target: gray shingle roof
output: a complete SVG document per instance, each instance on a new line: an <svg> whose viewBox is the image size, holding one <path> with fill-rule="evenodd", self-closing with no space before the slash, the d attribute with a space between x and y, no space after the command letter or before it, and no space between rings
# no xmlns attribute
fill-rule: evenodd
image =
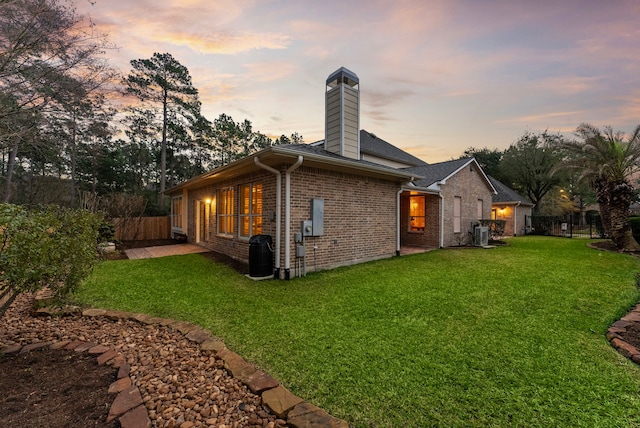
<svg viewBox="0 0 640 428"><path fill-rule="evenodd" d="M493 196L493 202L496 203L519 202L526 205L533 205L529 199L520 195L510 188L503 183L492 177L488 176L489 179L494 187L498 193Z"/></svg>
<svg viewBox="0 0 640 428"><path fill-rule="evenodd" d="M465 158L461 159L455 160L432 164L427 164L420 166L403 169L416 174L425 178L414 181L414 184L419 187L427 188L433 184L443 180L448 177L469 162L474 158Z"/></svg>
<svg viewBox="0 0 640 428"><path fill-rule="evenodd" d="M427 163L420 159L402 150L379 138L374 134L370 133L365 130L360 130L360 152L366 154L413 166L427 165Z"/></svg>
<svg viewBox="0 0 640 428"><path fill-rule="evenodd" d="M312 154L324 157L328 159L334 159L353 163L355 165L361 165L370 167L374 167L381 170L387 170L391 172L400 173L397 175L405 175L411 173L403 169L395 168L364 160L351 159L325 150L323 145L301 144L284 144L286 145L273 146L283 148L304 154Z"/></svg>

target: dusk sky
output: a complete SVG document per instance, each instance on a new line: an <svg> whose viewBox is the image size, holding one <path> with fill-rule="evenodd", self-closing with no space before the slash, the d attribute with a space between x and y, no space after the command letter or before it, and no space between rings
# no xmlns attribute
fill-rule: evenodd
<svg viewBox="0 0 640 428"><path fill-rule="evenodd" d="M359 75L361 96L361 127L432 164L460 156L467 146L505 149L526 132L561 132L569 136L582 121L630 132L640 121L640 0L538 0L534 1L436 0L353 1L211 0L75 0L79 14L88 14L118 48L107 53L113 65L126 74L131 68L129 61L167 52L188 68L200 93L204 115L211 121L224 112L238 121L249 119L257 130L273 137L298 131L307 143L324 139L324 97L326 77L340 67L344 66Z"/></svg>

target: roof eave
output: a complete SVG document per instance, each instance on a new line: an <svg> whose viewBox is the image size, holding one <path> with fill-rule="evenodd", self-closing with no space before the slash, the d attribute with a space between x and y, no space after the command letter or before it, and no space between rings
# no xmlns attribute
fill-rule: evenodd
<svg viewBox="0 0 640 428"><path fill-rule="evenodd" d="M353 170L357 170L384 176L396 178L400 181L410 181L422 178L422 177L409 173L398 170L359 163L348 159L332 158L312 153L302 152L282 146L275 146L270 149L274 149L274 153L292 156L303 156L306 160L310 160L327 165L333 165Z"/></svg>
<svg viewBox="0 0 640 428"><path fill-rule="evenodd" d="M352 160L332 158L312 153L300 151L282 146L272 146L242 159L218 168L188 180L173 187L165 191L165 194L175 193L186 188L193 188L213 178L243 167L253 168L254 162L253 158L260 157L262 162L266 159L276 159L280 161L289 159L294 160L301 156L305 159L318 164L335 166L342 170L355 171L359 171L400 182L406 182L422 178L413 174L397 170L358 163ZM274 164L278 163L271 161Z"/></svg>

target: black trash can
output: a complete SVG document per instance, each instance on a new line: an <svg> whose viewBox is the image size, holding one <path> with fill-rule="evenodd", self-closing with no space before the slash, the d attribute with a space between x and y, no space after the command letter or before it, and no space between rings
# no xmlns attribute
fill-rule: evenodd
<svg viewBox="0 0 640 428"><path fill-rule="evenodd" d="M250 237L249 244L249 275L252 277L265 277L273 275L273 262L272 239L271 235L264 235L255 235Z"/></svg>

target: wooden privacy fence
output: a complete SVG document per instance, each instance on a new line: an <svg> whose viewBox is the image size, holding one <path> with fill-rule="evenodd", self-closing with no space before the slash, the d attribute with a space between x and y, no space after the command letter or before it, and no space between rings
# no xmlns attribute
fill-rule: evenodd
<svg viewBox="0 0 640 428"><path fill-rule="evenodd" d="M113 221L115 228L115 239L122 241L131 240L142 240L165 239L170 239L171 235L170 216L164 216L160 217L145 217L123 218L115 218Z"/></svg>

